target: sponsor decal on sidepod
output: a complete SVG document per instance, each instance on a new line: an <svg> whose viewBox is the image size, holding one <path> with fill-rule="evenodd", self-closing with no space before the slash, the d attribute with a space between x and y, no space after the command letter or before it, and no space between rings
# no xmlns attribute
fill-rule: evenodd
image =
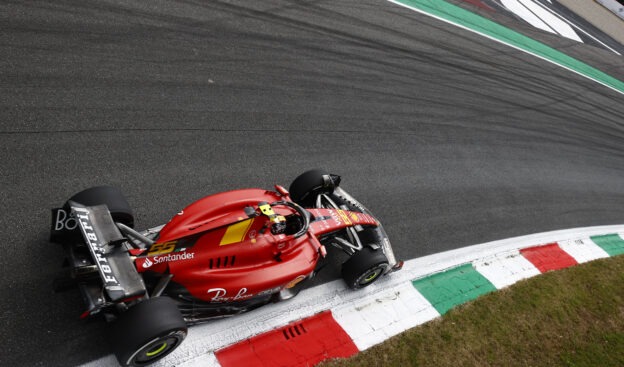
<svg viewBox="0 0 624 367"><path fill-rule="evenodd" d="M150 267L154 264L158 264L164 262L184 260L189 260L194 258L194 253L183 253L181 254L169 254L162 256L155 256L151 261L148 257L145 261L142 266L146 269Z"/></svg>

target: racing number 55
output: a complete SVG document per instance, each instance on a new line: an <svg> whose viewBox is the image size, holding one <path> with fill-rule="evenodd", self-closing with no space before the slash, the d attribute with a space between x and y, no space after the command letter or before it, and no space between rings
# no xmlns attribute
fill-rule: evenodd
<svg viewBox="0 0 624 367"><path fill-rule="evenodd" d="M171 242L157 243L153 244L150 248L148 254L148 256L152 256L156 255L169 253L173 251L175 249L177 241L169 241Z"/></svg>

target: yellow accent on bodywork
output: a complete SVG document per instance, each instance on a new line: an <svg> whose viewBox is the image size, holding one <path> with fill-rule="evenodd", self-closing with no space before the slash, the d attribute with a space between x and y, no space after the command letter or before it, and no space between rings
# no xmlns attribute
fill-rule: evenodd
<svg viewBox="0 0 624 367"><path fill-rule="evenodd" d="M229 226L220 242L220 246L236 243L242 242L250 228L254 220L253 218L235 223Z"/></svg>
<svg viewBox="0 0 624 367"><path fill-rule="evenodd" d="M341 218L346 225L351 225L353 224L351 220L347 214L342 210L337 210L338 213Z"/></svg>
<svg viewBox="0 0 624 367"><path fill-rule="evenodd" d="M264 205L259 205L259 208L264 215L271 217L275 215L275 214L270 204L262 204Z"/></svg>
<svg viewBox="0 0 624 367"><path fill-rule="evenodd" d="M151 246L147 255L149 256L153 256L161 254L164 254L172 252L175 248L177 243L177 241L169 241L171 242L160 243L156 243Z"/></svg>
<svg viewBox="0 0 624 367"><path fill-rule="evenodd" d="M272 208L270 204L261 204L263 205L259 205L259 208L263 214L269 217L272 223L281 223L286 221L285 217L281 215L276 214Z"/></svg>

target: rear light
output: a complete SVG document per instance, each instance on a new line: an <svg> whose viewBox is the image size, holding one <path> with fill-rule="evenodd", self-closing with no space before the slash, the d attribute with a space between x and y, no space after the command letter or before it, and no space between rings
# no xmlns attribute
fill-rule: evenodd
<svg viewBox="0 0 624 367"><path fill-rule="evenodd" d="M126 298L122 300L120 301L124 303L125 303L134 301L139 299L143 297L145 295L136 295L138 296L134 296Z"/></svg>

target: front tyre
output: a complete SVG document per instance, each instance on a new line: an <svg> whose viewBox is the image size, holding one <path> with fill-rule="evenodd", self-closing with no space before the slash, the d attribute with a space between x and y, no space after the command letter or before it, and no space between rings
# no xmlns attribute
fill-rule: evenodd
<svg viewBox="0 0 624 367"><path fill-rule="evenodd" d="M156 297L144 301L132 307L121 315L111 326L109 336L115 355L122 366L144 366L149 365L166 356L178 347L187 335L187 326L175 302L167 297Z"/></svg>
<svg viewBox="0 0 624 367"><path fill-rule="evenodd" d="M388 267L388 261L386 257L380 249L374 250L369 247L364 247L363 249L357 252L346 261L342 267L342 276L347 285L353 289L359 289L370 285L380 278Z"/></svg>
<svg viewBox="0 0 624 367"><path fill-rule="evenodd" d="M328 182L327 179L331 176L323 170L314 169L305 172L298 176L291 184L289 188L290 198L296 203L307 208L314 207L316 196L323 193L329 193L333 192L333 182Z"/></svg>

